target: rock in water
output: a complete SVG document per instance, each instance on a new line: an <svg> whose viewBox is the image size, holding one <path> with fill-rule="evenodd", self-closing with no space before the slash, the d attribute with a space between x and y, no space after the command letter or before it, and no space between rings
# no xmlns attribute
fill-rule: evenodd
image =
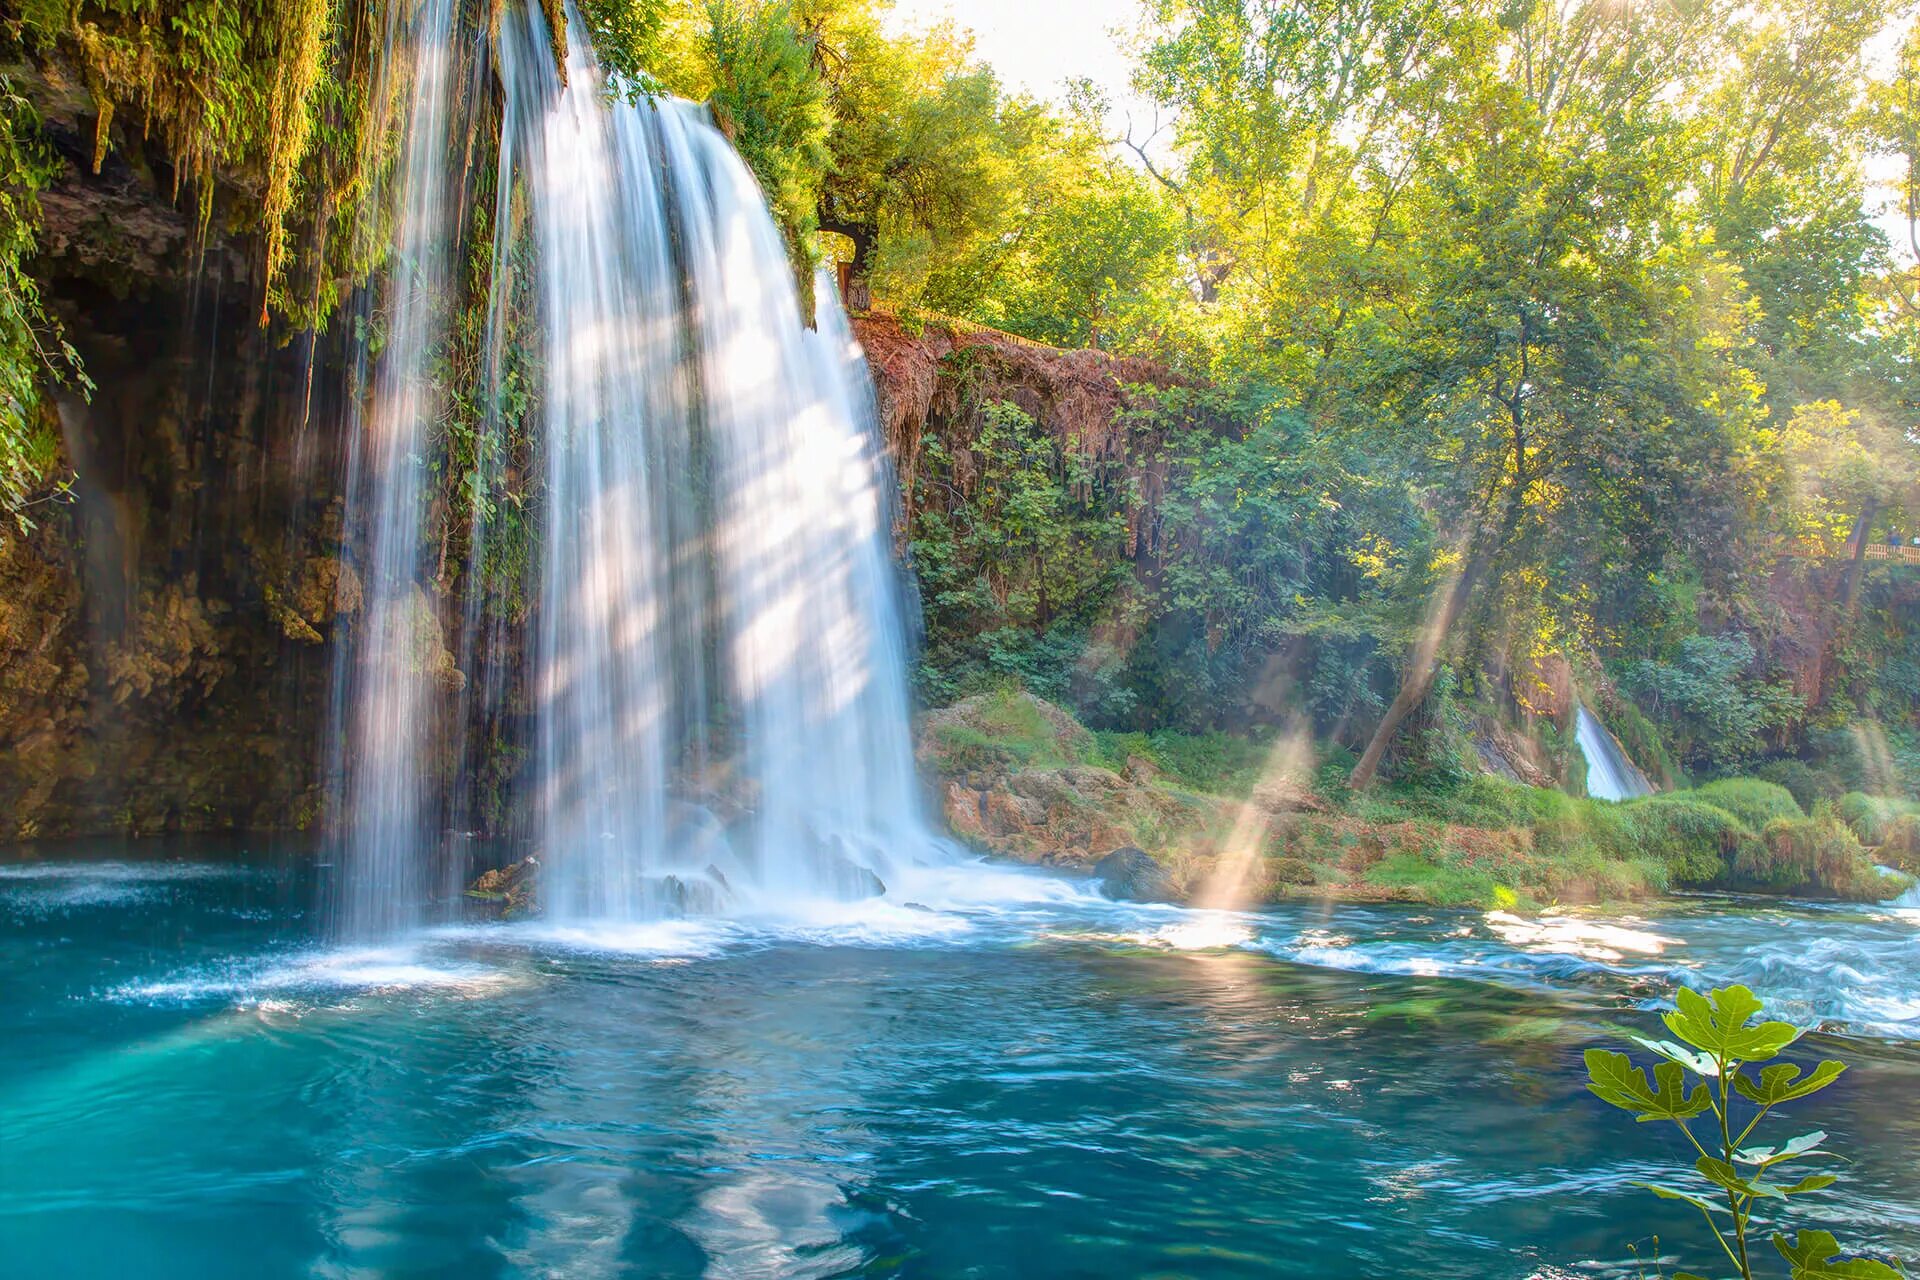
<svg viewBox="0 0 1920 1280"><path fill-rule="evenodd" d="M537 896L539 863L537 858L529 856L507 866L491 870L479 876L466 891L466 898L484 905L478 909L497 918L516 919L539 914L539 905Z"/></svg>
<svg viewBox="0 0 1920 1280"><path fill-rule="evenodd" d="M1103 895L1114 900L1142 902L1166 902L1174 897L1171 879L1157 861L1150 855L1135 847L1122 847L1108 854L1095 865L1093 873Z"/></svg>

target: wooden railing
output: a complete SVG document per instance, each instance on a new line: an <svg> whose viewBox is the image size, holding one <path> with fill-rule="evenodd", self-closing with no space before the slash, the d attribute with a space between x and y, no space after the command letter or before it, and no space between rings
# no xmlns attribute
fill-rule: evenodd
<svg viewBox="0 0 1920 1280"><path fill-rule="evenodd" d="M1778 553L1799 558L1834 561L1848 561L1854 559L1857 544L1850 540L1830 550L1828 545L1815 541L1783 541L1777 544ZM1907 544L1892 545L1882 542L1869 542L1862 557L1867 560L1890 561L1920 564L1920 547Z"/></svg>
<svg viewBox="0 0 1920 1280"><path fill-rule="evenodd" d="M1908 544L1896 545L1869 543L1865 548L1864 558L1870 560L1890 560L1920 563L1920 547ZM1845 550L1850 558L1855 548L1849 543Z"/></svg>

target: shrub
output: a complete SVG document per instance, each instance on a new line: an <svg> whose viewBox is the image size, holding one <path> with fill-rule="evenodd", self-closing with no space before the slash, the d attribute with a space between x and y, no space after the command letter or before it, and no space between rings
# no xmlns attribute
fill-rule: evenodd
<svg viewBox="0 0 1920 1280"><path fill-rule="evenodd" d="M1729 860L1756 839L1752 830L1729 811L1702 799L1694 792L1653 796L1614 806L1608 814L1611 821L1603 836L1616 857L1648 856L1665 864L1675 886L1703 887L1719 882L1727 872Z"/></svg>
<svg viewBox="0 0 1920 1280"><path fill-rule="evenodd" d="M1683 640L1674 662L1636 661L1622 669L1620 683L1646 708L1689 767L1723 768L1737 765L1754 754L1766 733L1780 731L1798 722L1806 706L1784 678L1757 678L1750 672L1755 660L1754 648L1744 636L1695 636Z"/></svg>
<svg viewBox="0 0 1920 1280"><path fill-rule="evenodd" d="M1871 795L1856 791L1843 795L1835 806L1836 816L1849 827L1863 844L1879 846L1887 842L1899 818L1920 815L1920 806L1906 801Z"/></svg>
<svg viewBox="0 0 1920 1280"><path fill-rule="evenodd" d="M1758 841L1743 845L1730 866L1730 880L1734 885L1790 893L1828 894L1853 900L1872 901L1891 896L1895 888L1878 870L1849 827L1830 815L1811 818L1779 818L1765 826Z"/></svg>
<svg viewBox="0 0 1920 1280"><path fill-rule="evenodd" d="M1880 860L1910 875L1920 874L1920 814L1907 813L1893 819L1877 852Z"/></svg>
<svg viewBox="0 0 1920 1280"><path fill-rule="evenodd" d="M1777 784L1754 778L1728 778L1706 784L1693 790L1694 797L1730 812L1757 832L1776 819L1805 817L1806 813L1787 789Z"/></svg>
<svg viewBox="0 0 1920 1280"><path fill-rule="evenodd" d="M1283 885L1311 885L1317 881L1317 875L1312 865L1303 859L1289 856L1276 859L1272 865L1272 876L1276 883Z"/></svg>
<svg viewBox="0 0 1920 1280"><path fill-rule="evenodd" d="M1753 776L1782 786L1789 792L1802 810L1811 814L1819 801L1838 799L1844 790L1838 776L1828 770L1817 770L1800 759L1787 758L1768 762L1756 769Z"/></svg>

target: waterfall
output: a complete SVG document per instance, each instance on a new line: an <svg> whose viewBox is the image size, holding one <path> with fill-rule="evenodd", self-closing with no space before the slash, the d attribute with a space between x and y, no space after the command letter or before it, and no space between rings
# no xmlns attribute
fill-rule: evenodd
<svg viewBox="0 0 1920 1280"><path fill-rule="evenodd" d="M440 815L464 813L460 780L440 794L440 741L459 769L470 756L466 715L501 702L503 653L526 650L530 757L511 785L542 866L541 897L549 917L577 921L776 908L804 899L850 900L884 893L897 868L950 857L922 814L910 743L905 630L891 543L892 488L863 357L824 275L817 283L817 327L807 327L786 246L752 174L697 105L627 97L606 80L572 11L564 75L539 4L501 15L494 51L502 101L485 377L495 383L508 341L527 341L528 364L541 372L533 434L538 515L523 645L501 643L480 615L473 572L497 535L476 502L457 655L441 646L436 611L422 585L422 506L435 344L446 336L435 309L464 210L447 207L449 0L427 0L406 45L414 62L396 216L397 265L386 310L391 325L354 464L356 513L368 524L365 613L341 666L346 888L337 911L348 933L390 932L421 920ZM505 323L507 261L529 263L533 338ZM474 680L456 718L446 694ZM524 193L525 219L508 217L513 192Z"/></svg>
<svg viewBox="0 0 1920 1280"><path fill-rule="evenodd" d="M429 865L439 813L427 762L435 748L436 686L458 678L444 651L433 606L420 582L429 423L439 404L430 366L441 333L452 220L447 175L454 5L451 0L425 0L408 18L403 5L388 11L386 74L404 73L401 153L394 191L394 244L380 317L384 329L364 416L351 424L346 522L363 594L361 615L343 636L336 655L334 735L339 751L340 870L330 915L336 932L349 937L379 936L419 923L426 903Z"/></svg>
<svg viewBox="0 0 1920 1280"><path fill-rule="evenodd" d="M1577 706L1576 742L1587 763L1587 792L1593 798L1617 801L1652 794L1653 788L1644 774L1626 755L1612 735L1583 703Z"/></svg>
<svg viewBox="0 0 1920 1280"><path fill-rule="evenodd" d="M920 814L908 732L905 644L889 541L889 487L865 369L836 300L820 285L818 332L805 327L787 250L751 173L698 106L611 94L577 20L563 81L539 5L504 22L499 61L508 99L502 157L530 192L546 384L539 433L545 491L535 644L533 799L548 913L561 918L627 918L814 897L849 899L882 891L894 860L937 858L939 848Z"/></svg>

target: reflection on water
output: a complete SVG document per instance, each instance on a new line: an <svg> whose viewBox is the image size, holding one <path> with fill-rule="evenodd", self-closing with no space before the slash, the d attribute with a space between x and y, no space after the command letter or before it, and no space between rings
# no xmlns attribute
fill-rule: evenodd
<svg viewBox="0 0 1920 1280"><path fill-rule="evenodd" d="M376 951L325 950L293 906L315 899L298 875L243 866L118 864L0 873L0 1005L12 1051L0 1106L0 1257L20 1276L827 1276L1238 1275L1488 1277L1631 1274L1631 1247L1702 1261L1695 1224L1631 1185L1673 1165L1678 1137L1622 1121L1582 1091L1579 1051L1635 1027L1672 983L1745 975L1825 1018L1837 1009L1885 1033L1913 992L1915 920L1889 912L1689 902L1630 918L1501 916L1346 907L1249 914L1106 904L1062 883L1008 872L955 873L857 919L842 905L802 917L558 931L531 925L440 930ZM1813 1210L1853 1238L1913 1253L1920 1241L1913 1183L1920 1054L1907 1044L1859 1037L1811 1046L1856 1063L1816 1116L1846 1154L1849 1199ZM162 900L47 899L62 883L164 885Z"/></svg>

